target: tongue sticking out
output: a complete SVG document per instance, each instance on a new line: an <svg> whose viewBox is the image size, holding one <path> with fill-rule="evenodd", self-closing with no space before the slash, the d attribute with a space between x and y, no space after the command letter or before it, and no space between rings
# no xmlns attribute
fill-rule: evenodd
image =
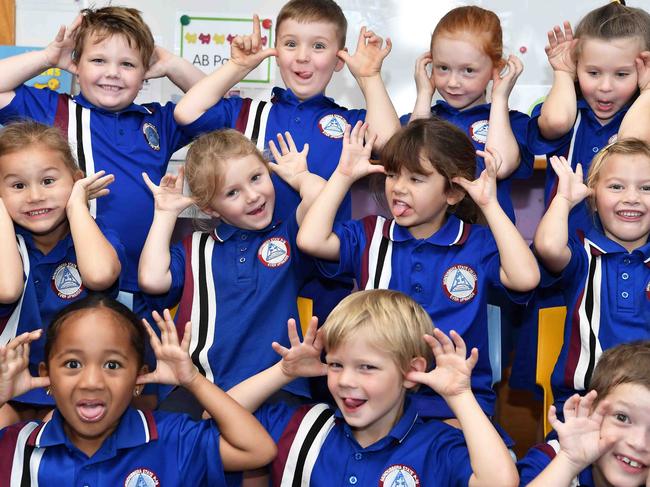
<svg viewBox="0 0 650 487"><path fill-rule="evenodd" d="M364 402L365 404L365 400L359 399L350 398L346 398L345 400L344 398L344 403L347 407L352 409L361 406Z"/></svg>
<svg viewBox="0 0 650 487"><path fill-rule="evenodd" d="M102 417L103 417L105 410L105 405L101 403L83 403L77 406L77 410L80 417L85 421L96 421Z"/></svg>
<svg viewBox="0 0 650 487"><path fill-rule="evenodd" d="M405 214L410 208L409 206L402 202L394 202L393 207L393 215L397 217L399 217Z"/></svg>

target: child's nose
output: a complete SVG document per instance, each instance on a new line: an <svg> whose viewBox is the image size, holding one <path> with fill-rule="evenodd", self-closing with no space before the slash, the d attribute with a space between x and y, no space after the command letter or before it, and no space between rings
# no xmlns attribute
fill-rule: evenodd
<svg viewBox="0 0 650 487"><path fill-rule="evenodd" d="M249 202L253 202L259 199L260 195L257 191L251 188L249 188L245 193L247 201Z"/></svg>
<svg viewBox="0 0 650 487"><path fill-rule="evenodd" d="M29 201L34 202L38 201L42 201L44 196L43 188L39 185L33 185L30 187L29 194Z"/></svg>
<svg viewBox="0 0 650 487"><path fill-rule="evenodd" d="M599 86L598 86L601 91L610 91L612 88L612 81L610 77L608 76L602 76L599 83Z"/></svg>
<svg viewBox="0 0 650 487"><path fill-rule="evenodd" d="M456 87L460 86L460 76L459 74L452 71L449 76L449 80L448 85L451 87Z"/></svg>
<svg viewBox="0 0 650 487"><path fill-rule="evenodd" d="M310 57L310 50L308 46L300 46L297 51L297 59L300 61L305 62L309 61Z"/></svg>
<svg viewBox="0 0 650 487"><path fill-rule="evenodd" d="M353 387L356 385L356 381L354 371L349 368L344 368L339 374L339 385L342 387Z"/></svg>
<svg viewBox="0 0 650 487"><path fill-rule="evenodd" d="M84 388L89 389L99 389L103 388L104 383L103 376L102 372L100 368L95 366L85 366L80 378L79 385Z"/></svg>

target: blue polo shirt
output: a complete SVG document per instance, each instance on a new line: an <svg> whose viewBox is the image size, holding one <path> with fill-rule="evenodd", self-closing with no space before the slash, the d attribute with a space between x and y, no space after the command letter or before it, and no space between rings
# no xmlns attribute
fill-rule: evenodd
<svg viewBox="0 0 650 487"><path fill-rule="evenodd" d="M214 244L210 269L214 292L213 305L215 309L214 322L207 325L214 327L213 343L202 350L200 364L202 370L211 370L211 379L225 391L276 363L279 357L270 346L274 340L290 348L286 323L289 318L298 318L297 303L298 292L302 284L316 272L313 260L299 251L295 242L298 226L294 215L283 222L275 218L270 226L260 231L245 230L223 223L211 234ZM192 276L187 267L190 237L172 247L170 269L172 281L169 293L150 297L153 308L171 307L180 301L184 286L190 283ZM292 382L286 389L295 394L309 397L307 380ZM193 320L192 337L200 337L199 323ZM182 302L176 317L178 324L184 324L186 319L181 314Z"/></svg>
<svg viewBox="0 0 650 487"><path fill-rule="evenodd" d="M537 445L530 449L523 458L516 462L520 477L520 486L523 487L527 485L541 473L551 462L555 457L559 449L559 444L557 440L551 440L549 442ZM591 487L596 487L593 475L592 466L590 465L581 472L572 482L570 486Z"/></svg>
<svg viewBox="0 0 650 487"><path fill-rule="evenodd" d="M472 373L472 389L479 403L488 416L494 415L495 394L492 388L492 374L489 359L487 315L488 286L504 289L500 281L500 259L494 238L487 227L467 224L450 214L441 228L428 239L415 239L408 230L392 221L386 234L392 244L390 266L392 270L387 288L403 292L411 297L428 312L435 326L447 333L453 329L462 336L469 349L476 347L479 351L479 360ZM367 280L369 256L369 243L376 226L377 216L371 216L358 221L341 222L335 225L333 231L341 240L339 264L319 261L321 272L332 277L340 275L354 277L363 289ZM412 397L422 414L429 417L453 417L452 413L443 399L428 388L421 387L420 391ZM506 292L515 301L525 303L529 293Z"/></svg>
<svg viewBox="0 0 650 487"><path fill-rule="evenodd" d="M519 147L520 157L520 163L517 169L508 177L497 181L497 197L502 208L514 223L515 215L511 197L511 184L513 179L527 179L532 175L533 171L534 154L529 150L527 143L527 129L529 118L526 114L510 109L509 116L512 131ZM488 133L491 104L484 104L462 110L456 109L443 100L439 100L431 109L432 115L452 123L465 132L473 144L476 150L484 150ZM485 163L482 157L477 156L476 177L485 169ZM399 117L401 124L406 125L410 119L411 113Z"/></svg>
<svg viewBox="0 0 650 487"><path fill-rule="evenodd" d="M321 93L303 101L299 100L291 90L275 87L272 92L271 107L266 120L264 136L264 150L268 150L268 141L272 140L277 144L277 134L289 131L298 148L302 148L305 143L309 143L308 166L310 171L328 180L337 167L342 147L344 123L354 126L357 121L365 119L366 110L350 110L336 104L334 100ZM223 128L235 128L243 133L250 115L251 99L243 99L238 96L223 99L197 120L185 128L190 132L196 134ZM276 209L279 217L284 218L291 214L300 202L300 197L291 187L278 177L273 175L274 185L276 189ZM348 193L338 212L340 218L348 220L351 216L351 200Z"/></svg>
<svg viewBox="0 0 650 487"><path fill-rule="evenodd" d="M547 159L546 176L544 196L545 206L548 207L557 190L558 179L549 161L553 155L566 157L574 171L578 163L582 164L584 178L586 178L592 159L602 148L615 141L622 120L630 106L623 107L606 125L601 125L585 99L579 99L577 103L577 111L578 115L572 129L565 135L553 140L546 139L541 135L538 123L542 105L541 103L534 107L528 127L528 134L527 143L533 153L546 155ZM571 229L577 228L587 230L593 226L593 218L584 200L571 211L569 223Z"/></svg>
<svg viewBox="0 0 650 487"><path fill-rule="evenodd" d="M0 485L15 485L10 479L17 479L16 485L112 487L119 486L131 487L152 486L192 486L196 485L225 486L223 467L219 452L219 432L213 420L196 422L183 415L160 412L144 412L129 407L123 415L116 429L90 458L75 447L64 432L64 419L56 409L51 420L45 423L21 423L11 426L0 431Z"/></svg>
<svg viewBox="0 0 650 487"><path fill-rule="evenodd" d="M420 485L429 487L440 486L467 486L472 472L467 446L462 431L435 420L425 422L418 416L417 409L407 398L402 416L386 437L365 448L361 447L354 438L352 430L345 422L339 410L336 414L336 421L321 447L310 478L311 487L330 486L364 486ZM280 404L262 406L255 415L279 446L278 458L286 455L281 438L286 429L296 427L295 420L301 416L297 408ZM301 406L302 410L311 406Z"/></svg>
<svg viewBox="0 0 650 487"><path fill-rule="evenodd" d="M650 242L630 253L620 245L606 237L599 229L601 223L597 220L597 227L589 230L586 235L579 231L570 236L569 243L571 258L568 264L558 277L543 271L541 285L559 284L563 291L568 310L564 331L564 343L551 378L554 397L558 411L562 411L562 405L572 394L586 390L597 362L603 351L622 343L650 339Z"/></svg>
<svg viewBox="0 0 650 487"><path fill-rule="evenodd" d="M55 314L69 304L87 296L88 290L83 284L77 266L76 254L71 234L61 239L46 256L35 246L32 235L21 227L16 226L16 233L24 238L28 258L29 272L22 297L17 303L0 306L0 331L4 342L25 332L41 329L46 332ZM44 359L45 332L43 333L40 339L32 343L30 349L30 372L34 375L38 375L38 366ZM53 400L39 387L13 400L32 404L53 405ZM124 249L116 233L99 225L109 243L113 246L123 267L127 265ZM116 298L119 288L119 280L106 292ZM11 327L17 317L17 326Z"/></svg>
<svg viewBox="0 0 650 487"><path fill-rule="evenodd" d="M89 121L78 122L87 135L89 126L89 140L83 140L87 176L101 169L115 176L115 181L110 186L110 194L96 200L96 213L109 226L116 231L125 246L128 265L123 271L121 289L132 293L138 291L137 274L139 257L153 219L153 197L142 178L141 173L146 172L154 183L158 183L166 171L168 162L173 152L187 144L191 134L183 135L173 117L174 104L169 103L164 106L156 103L141 105L132 104L120 112L110 112L94 106L80 94L72 98L72 106L69 96L49 90L20 86L15 91L16 95L9 105L0 110L0 123L4 124L20 118L30 118L42 123L59 127L67 138L77 130L70 118L75 110L84 108L90 111Z"/></svg>

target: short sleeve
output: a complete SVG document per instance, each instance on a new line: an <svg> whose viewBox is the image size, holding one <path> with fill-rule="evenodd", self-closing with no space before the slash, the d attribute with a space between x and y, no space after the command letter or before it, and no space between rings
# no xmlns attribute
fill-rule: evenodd
<svg viewBox="0 0 650 487"><path fill-rule="evenodd" d="M534 108L527 126L527 145L532 153L541 155L554 154L559 152L561 148L570 143L573 131L573 129L557 139L547 139L543 137L540 131L538 122L541 112L542 102Z"/></svg>
<svg viewBox="0 0 650 487"><path fill-rule="evenodd" d="M207 110L203 115L193 122L187 125L181 127L184 133L187 137L194 138L204 133L207 133L215 130L234 127L243 103L243 99L239 97L232 97L228 98L223 98L216 104Z"/></svg>
<svg viewBox="0 0 650 487"><path fill-rule="evenodd" d="M39 122L50 126L54 124L55 117L60 101L67 100L67 96L48 89L38 89L23 85L18 87L14 90L15 96L9 104L0 110L0 123L4 124L29 118Z"/></svg>
<svg viewBox="0 0 650 487"><path fill-rule="evenodd" d="M182 293L185 280L185 261L186 263L185 247L181 241L170 248L170 270L172 281L168 292L161 295L145 294L145 300L148 306L152 309L161 310L165 308L171 309L179 303ZM187 238L192 239L190 234Z"/></svg>
<svg viewBox="0 0 650 487"><path fill-rule="evenodd" d="M363 226L361 221L350 220L352 221L336 223L333 228L333 233L335 233L339 239L340 243L340 255L338 263L324 260L318 260L317 265L319 270L325 277L332 278L356 278L362 255L365 244L365 236L363 230Z"/></svg>
<svg viewBox="0 0 650 487"><path fill-rule="evenodd" d="M517 462L517 467L520 477L520 485L525 486L538 476L551 462L555 455L555 451L549 444L542 444L534 447L529 450L524 457Z"/></svg>

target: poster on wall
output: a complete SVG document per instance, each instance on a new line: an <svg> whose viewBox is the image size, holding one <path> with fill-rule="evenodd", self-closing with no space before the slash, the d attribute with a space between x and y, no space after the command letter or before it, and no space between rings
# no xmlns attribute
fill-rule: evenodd
<svg viewBox="0 0 650 487"><path fill-rule="evenodd" d="M193 13L177 13L178 39L180 56L205 72L209 74L227 62L230 56L230 44L237 35L249 35L253 29L252 17L227 15L204 15ZM275 62L273 58L267 58L244 79L241 84L264 86L273 84L275 69ZM273 44L273 21L269 17L260 16L262 44L265 49Z"/></svg>
<svg viewBox="0 0 650 487"><path fill-rule="evenodd" d="M62 93L71 93L72 83L72 75L67 71L56 68L49 68L26 82L26 85L35 87L41 89L45 88ZM32 47L20 46L2 45L0 48L0 59L10 57L30 51L42 50L42 47Z"/></svg>

